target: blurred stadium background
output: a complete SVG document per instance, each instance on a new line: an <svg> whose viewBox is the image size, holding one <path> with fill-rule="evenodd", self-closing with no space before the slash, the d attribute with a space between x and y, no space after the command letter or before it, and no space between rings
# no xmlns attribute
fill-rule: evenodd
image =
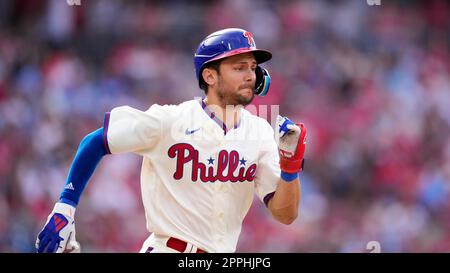
<svg viewBox="0 0 450 273"><path fill-rule="evenodd" d="M258 46L273 51L274 59L266 65L274 79L268 97L255 99L255 105L280 105L280 113L305 123L309 130L306 170L302 175L303 194L299 219L288 227L275 223L257 197L245 221L238 248L239 252L366 252L367 241L379 241L382 252L450 252L450 6L448 1L381 1L381 6L369 6L365 0L335 1L243 1L167 1L81 0L81 6L69 6L64 0L1 0L0 8L0 252L34 252L34 240L63 188L70 163L83 136L101 125L104 113L119 105L129 105L145 111L153 103L177 103L203 95L196 85L192 56L200 40L213 31L227 27L242 27L253 32ZM140 157L133 155L107 156L102 160L81 199L76 218L77 235L84 252L137 252L147 236L139 185Z"/></svg>

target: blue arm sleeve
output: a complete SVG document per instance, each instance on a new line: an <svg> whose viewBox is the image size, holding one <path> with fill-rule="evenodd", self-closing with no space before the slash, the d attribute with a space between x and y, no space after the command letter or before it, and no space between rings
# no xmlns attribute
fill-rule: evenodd
<svg viewBox="0 0 450 273"><path fill-rule="evenodd" d="M60 201L76 207L83 191L94 171L101 159L107 152L107 147L105 147L104 138L104 129L102 127L84 137L79 146L69 172L65 187L60 197Z"/></svg>

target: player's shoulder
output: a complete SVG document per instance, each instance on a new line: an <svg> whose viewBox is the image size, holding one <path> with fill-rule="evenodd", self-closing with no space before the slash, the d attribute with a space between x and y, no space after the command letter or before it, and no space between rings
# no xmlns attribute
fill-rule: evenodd
<svg viewBox="0 0 450 273"><path fill-rule="evenodd" d="M189 111L194 107L195 103L199 103L194 100L187 100L189 101L185 101L178 104L166 104L162 105L156 103L150 106L146 112L146 113L155 115L159 115L165 118L176 117L178 117L187 111Z"/></svg>
<svg viewBox="0 0 450 273"><path fill-rule="evenodd" d="M113 108L110 112L116 116L144 117L148 116L153 117L159 119L166 119L179 116L184 112L192 108L195 103L194 99L189 101L185 101L178 104L160 104L156 103L151 105L145 110L141 110L137 108L128 105L124 105Z"/></svg>
<svg viewBox="0 0 450 273"><path fill-rule="evenodd" d="M163 105L155 103L156 104L151 105L147 111L164 111L170 113L175 113L181 111L183 111L187 109L192 108L195 103L199 103L194 100L187 100L189 101L185 101L178 104L165 104Z"/></svg>

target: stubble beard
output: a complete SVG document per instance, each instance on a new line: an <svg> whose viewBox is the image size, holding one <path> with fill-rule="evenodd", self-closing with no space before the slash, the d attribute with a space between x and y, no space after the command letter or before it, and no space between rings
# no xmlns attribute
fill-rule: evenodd
<svg viewBox="0 0 450 273"><path fill-rule="evenodd" d="M256 95L252 92L250 98L249 96L245 96L239 93L233 92L229 90L225 90L225 88L219 82L217 93L222 105L220 106L225 107L228 105L236 106L240 105L244 107L250 104L253 100L255 96Z"/></svg>

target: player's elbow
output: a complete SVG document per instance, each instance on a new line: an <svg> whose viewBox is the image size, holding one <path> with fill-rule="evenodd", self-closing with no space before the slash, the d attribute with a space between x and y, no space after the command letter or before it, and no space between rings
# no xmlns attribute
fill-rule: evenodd
<svg viewBox="0 0 450 273"><path fill-rule="evenodd" d="M275 204L273 200L269 200L268 207L270 211L272 216L276 221L286 225L290 225L291 224L297 219L298 215L298 206L293 204L286 206L281 206L281 207L276 204Z"/></svg>
<svg viewBox="0 0 450 273"><path fill-rule="evenodd" d="M280 221L281 223L286 225L290 225L297 219L297 215L293 216L285 217L281 220Z"/></svg>
<svg viewBox="0 0 450 273"><path fill-rule="evenodd" d="M297 211L293 212L280 214L281 215L274 215L274 218L279 222L285 225L289 225L291 224L297 219L298 215Z"/></svg>

